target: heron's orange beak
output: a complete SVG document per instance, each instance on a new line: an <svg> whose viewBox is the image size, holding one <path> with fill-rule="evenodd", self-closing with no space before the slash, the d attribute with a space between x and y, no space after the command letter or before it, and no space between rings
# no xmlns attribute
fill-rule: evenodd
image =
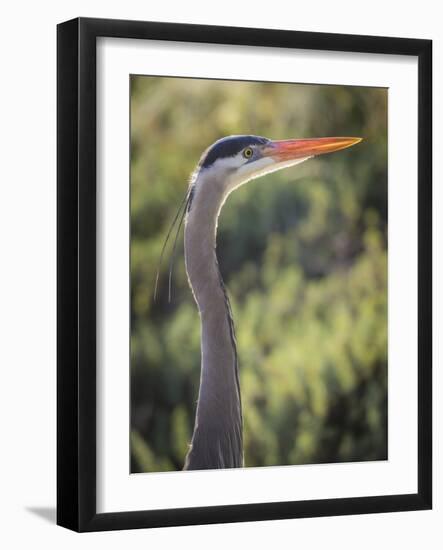
<svg viewBox="0 0 443 550"><path fill-rule="evenodd" d="M363 138L355 137L324 137L322 138L295 139L272 141L262 150L262 155L271 157L279 162L284 161L311 157L344 149L360 142Z"/></svg>

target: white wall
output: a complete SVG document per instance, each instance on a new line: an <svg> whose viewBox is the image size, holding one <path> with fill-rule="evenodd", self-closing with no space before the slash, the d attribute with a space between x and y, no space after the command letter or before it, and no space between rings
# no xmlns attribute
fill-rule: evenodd
<svg viewBox="0 0 443 550"><path fill-rule="evenodd" d="M295 29L301 30L431 38L434 42L434 182L441 182L443 174L442 150L443 36L439 3L428 0L409 2L318 0L310 3L282 0L275 2L252 0L241 2L237 0L148 2L100 0L53 2L41 0L37 2L7 2L2 9L0 111L1 169L0 186L0 321L1 325L0 368L1 447L0 456L0 541L7 539L7 548L24 548L33 543L49 548L94 548L100 543L112 548L130 545L147 548L216 548L251 546L258 548L283 547L347 549L400 548L440 549L443 539L442 477L435 473L435 507L434 511L213 526L77 535L57 527L41 515L52 516L55 500L55 23L80 15L85 16ZM442 389L442 373L435 373L435 424L440 430L439 439L435 428L435 463L442 462L441 422L443 409L438 399ZM435 334L441 334L442 292L435 289ZM435 243L435 281L442 278L442 252ZM442 187L435 185L435 214L443 207ZM435 342L435 371L441 361L441 346ZM436 241L443 231L442 220L436 220Z"/></svg>

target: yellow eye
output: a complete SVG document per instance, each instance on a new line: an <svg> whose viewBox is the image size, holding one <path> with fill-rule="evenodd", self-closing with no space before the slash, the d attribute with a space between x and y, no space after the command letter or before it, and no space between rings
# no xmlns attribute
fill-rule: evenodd
<svg viewBox="0 0 443 550"><path fill-rule="evenodd" d="M252 157L253 156L253 152L252 148L248 147L249 148L244 149L243 154L244 157L248 159Z"/></svg>

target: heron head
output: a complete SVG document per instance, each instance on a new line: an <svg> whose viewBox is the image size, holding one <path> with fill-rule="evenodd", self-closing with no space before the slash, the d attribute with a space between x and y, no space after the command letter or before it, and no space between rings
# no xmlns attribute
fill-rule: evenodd
<svg viewBox="0 0 443 550"><path fill-rule="evenodd" d="M281 169L289 167L315 156L340 150L351 146L361 141L362 138L350 137L329 137L302 139L291 139L274 141L264 137L249 135L242 135L238 136L231 136L220 139L207 149L200 160L199 167L199 173L204 172L225 186L224 192L228 193L250 180Z"/></svg>

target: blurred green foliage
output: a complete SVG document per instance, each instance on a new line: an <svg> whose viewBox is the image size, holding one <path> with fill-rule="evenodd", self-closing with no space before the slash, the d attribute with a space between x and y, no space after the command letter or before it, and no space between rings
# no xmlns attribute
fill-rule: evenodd
<svg viewBox="0 0 443 550"><path fill-rule="evenodd" d="M230 196L219 220L218 243L219 264L231 299L237 334L244 420L245 464L255 466L387 459L387 90L357 87L238 82L136 76L131 83L131 472L181 470L192 432L200 371L200 321L185 274L181 235L175 265L172 302L168 302L167 282L169 259L162 265L159 295L154 303L153 292L160 252L169 225L187 189L188 178L205 148L220 137L232 134L257 134L276 139L338 135L365 137L362 143L350 149L325 156L248 183Z"/></svg>

